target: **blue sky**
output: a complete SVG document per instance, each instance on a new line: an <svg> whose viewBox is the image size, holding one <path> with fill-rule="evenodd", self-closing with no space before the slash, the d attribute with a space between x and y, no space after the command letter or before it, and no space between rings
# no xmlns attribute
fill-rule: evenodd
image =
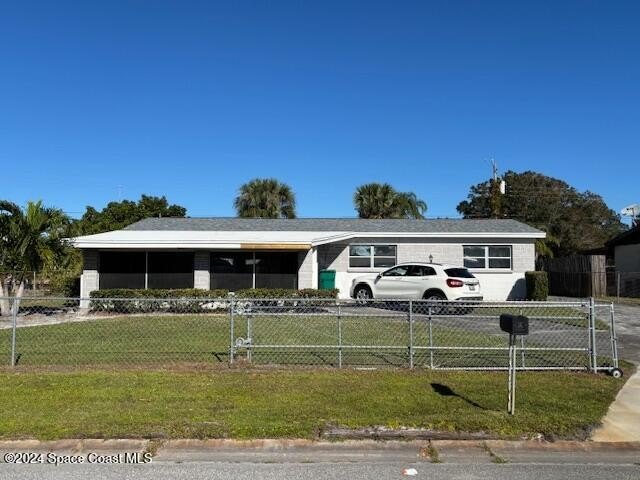
<svg viewBox="0 0 640 480"><path fill-rule="evenodd" d="M22 203L35 198L79 216L87 204L101 208L109 201L155 193L187 207L190 215L233 216L232 202L240 184L254 177L273 176L291 185L296 192L299 216L353 216L352 195L356 186L371 181L388 182L400 190L415 192L429 204L428 216L456 216L456 204L467 196L469 186L490 177L489 159L495 157L501 170L533 170L563 179L579 189L597 191L615 211L640 199L637 182L640 176L640 8L638 2L550 1L387 2L183 1L34 2L0 2L0 197Z"/></svg>

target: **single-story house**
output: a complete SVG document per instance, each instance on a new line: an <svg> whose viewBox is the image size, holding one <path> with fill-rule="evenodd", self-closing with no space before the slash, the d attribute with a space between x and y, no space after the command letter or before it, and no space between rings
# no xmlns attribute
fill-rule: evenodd
<svg viewBox="0 0 640 480"><path fill-rule="evenodd" d="M520 222L508 219L314 219L176 218L148 218L120 230L74 238L72 243L84 253L84 267L81 280L81 297L87 297L93 290L115 288L188 288L209 289L224 288L232 291L245 288L317 288L320 270L335 270L335 284L341 298L348 297L352 280L362 274L381 271L400 262L417 261L465 265L480 279L485 299L492 300L520 299L525 297L524 271L535 270L535 239L544 238L545 233Z"/></svg>

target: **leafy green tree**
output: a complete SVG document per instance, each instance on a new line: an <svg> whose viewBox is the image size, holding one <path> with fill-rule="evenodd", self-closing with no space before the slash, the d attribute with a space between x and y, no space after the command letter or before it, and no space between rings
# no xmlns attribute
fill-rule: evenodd
<svg viewBox="0 0 640 480"><path fill-rule="evenodd" d="M0 280L0 297L14 293L17 298L22 297L28 272L41 271L48 265L53 265L65 255L67 245L64 239L69 230L70 220L61 210L44 207L41 201L28 203L24 211L17 204L7 201L0 201L0 270L7 273ZM8 305L6 301L0 304L1 315L8 315Z"/></svg>
<svg viewBox="0 0 640 480"><path fill-rule="evenodd" d="M295 205L295 196L291 188L287 185L273 178L262 179L258 178L250 181L244 184L240 187L239 193L234 202L234 206L239 217L246 218L296 218Z"/></svg>
<svg viewBox="0 0 640 480"><path fill-rule="evenodd" d="M409 218L422 219L427 208L426 203L420 199L412 192L398 192L390 184L370 183L359 186L354 193L354 204L360 218L378 219L391 218Z"/></svg>
<svg viewBox="0 0 640 480"><path fill-rule="evenodd" d="M111 202L100 211L90 206L86 206L86 211L76 225L78 234L86 235L121 229L140 220L151 217L185 217L187 208L174 204L170 206L165 196L159 197L143 195L137 202L126 200L118 202Z"/></svg>
<svg viewBox="0 0 640 480"><path fill-rule="evenodd" d="M537 254L547 256L573 254L583 250L601 247L610 238L622 232L626 228L618 214L607 206L601 196L589 191L579 192L564 181L535 172L529 171L520 173L509 171L502 177L506 182L506 193L501 197L499 212L503 218L513 218L545 231L549 237L543 241L537 243ZM496 211L496 205L492 189L492 181L487 181L471 187L467 200L461 202L456 208L465 218L490 218Z"/></svg>

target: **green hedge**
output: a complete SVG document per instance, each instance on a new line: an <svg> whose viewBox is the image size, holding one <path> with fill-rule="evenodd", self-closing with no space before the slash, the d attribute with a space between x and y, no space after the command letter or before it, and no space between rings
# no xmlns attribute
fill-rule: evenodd
<svg viewBox="0 0 640 480"><path fill-rule="evenodd" d="M174 298L194 298L199 299L224 298L229 295L229 291L225 289L206 290L200 289L104 289L94 291L89 294L91 298L113 299L118 298L132 299L143 298L165 299ZM254 299L261 298L269 299L286 298L336 298L338 293L337 289L328 290L306 289L297 290L295 289L277 289L259 288L257 289L244 289L234 292L236 298L250 298Z"/></svg>
<svg viewBox="0 0 640 480"><path fill-rule="evenodd" d="M95 312L136 313L166 312L171 313L199 313L223 311L228 310L230 302L229 290L220 289L212 290L192 289L108 289L90 292L90 309ZM293 289L245 289L234 292L238 310L247 311L256 308L268 309L272 311L279 309L289 309L296 306L301 302L306 306L321 306L323 302L313 302L312 299L336 298L339 290Z"/></svg>
<svg viewBox="0 0 640 480"><path fill-rule="evenodd" d="M168 298L206 298L204 299L228 297L229 291L225 289L206 290L200 289L104 289L93 291L89 294L91 298L113 299L118 298L130 299L145 298L163 299Z"/></svg>
<svg viewBox="0 0 640 480"><path fill-rule="evenodd" d="M336 298L338 293L337 289L326 290L310 289L303 289L299 290L291 289L276 289L260 288L258 289L245 289L236 291L234 295L238 298L250 298L254 299L261 298L269 299L288 298Z"/></svg>
<svg viewBox="0 0 640 480"><path fill-rule="evenodd" d="M527 296L527 300L542 301L546 301L549 293L549 285L547 272L541 271L529 271L525 273Z"/></svg>

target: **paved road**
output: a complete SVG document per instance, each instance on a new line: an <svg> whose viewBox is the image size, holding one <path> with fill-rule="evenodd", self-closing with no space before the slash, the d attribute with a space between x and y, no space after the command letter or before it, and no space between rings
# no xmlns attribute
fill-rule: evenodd
<svg viewBox="0 0 640 480"><path fill-rule="evenodd" d="M554 464L440 464L420 463L416 464L398 463L321 463L311 464L289 463L284 464L246 463L211 463L195 462L182 464L168 463L158 463L147 465L113 466L63 466L57 467L42 465L1 465L0 478L16 480L46 480L50 479L83 480L87 478L112 480L129 479L151 480L168 479L198 480L259 479L269 480L282 479L290 480L303 478L332 480L337 479L365 479L374 478L378 480L409 478L423 479L508 480L516 479L527 480L562 479L597 480L609 479L624 480L637 480L640 476L640 465L591 465L566 463ZM418 474L412 477L402 476L403 468L415 468Z"/></svg>
<svg viewBox="0 0 640 480"><path fill-rule="evenodd" d="M288 440L271 440L239 442L227 440L174 440L157 446L151 463L105 465L87 464L93 454L105 458L125 452L150 451L146 441L126 440L101 441L97 440L70 440L44 443L32 441L0 442L0 451L4 459L16 452L37 452L63 459L65 455L85 459L85 464L69 465L0 463L0 479L30 480L51 479L169 479L290 479L294 478L327 479L374 479L379 480L409 478L402 475L403 469L414 468L418 473L411 478L434 479L521 479L525 480L562 479L597 480L612 478L619 480L640 479L640 444L606 444L590 442L574 442L438 441L377 442L373 441L319 442Z"/></svg>

